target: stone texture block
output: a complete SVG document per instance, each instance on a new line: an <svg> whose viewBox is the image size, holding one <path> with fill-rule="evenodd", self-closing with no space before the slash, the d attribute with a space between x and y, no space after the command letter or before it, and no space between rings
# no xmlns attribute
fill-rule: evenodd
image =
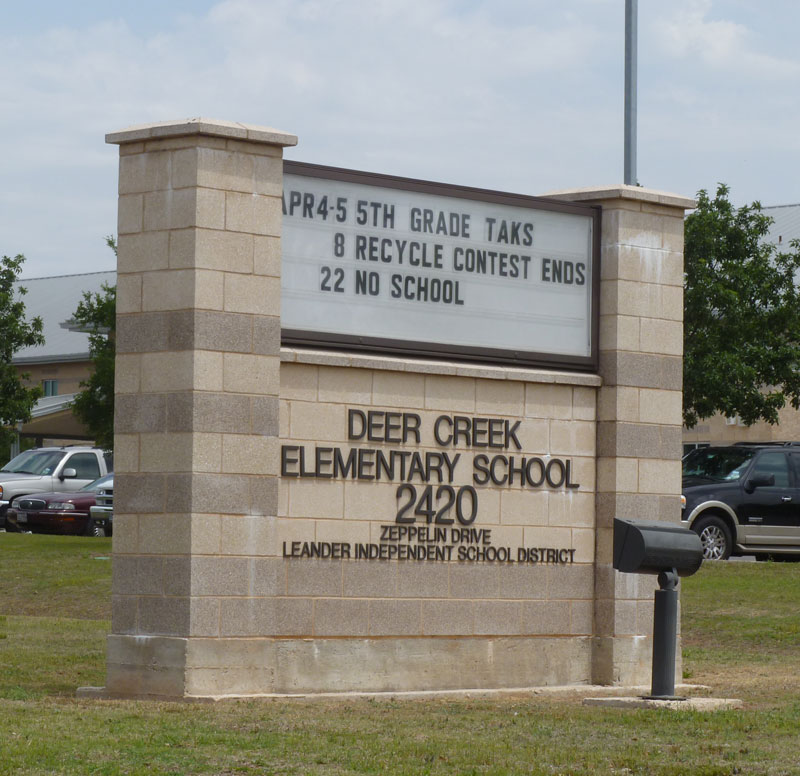
<svg viewBox="0 0 800 776"><path fill-rule="evenodd" d="M196 556L191 559L192 594L196 596L247 596L250 591L250 563L247 558L235 557L210 557Z"/></svg>
<svg viewBox="0 0 800 776"><path fill-rule="evenodd" d="M141 153L120 158L119 173L119 195L165 190L169 185L169 173L170 157L169 153Z"/></svg>
<svg viewBox="0 0 800 776"><path fill-rule="evenodd" d="M557 492L551 493L548 502L548 515L549 525L556 525L587 528L594 527L594 510L595 498L594 493L578 491L570 491L568 492Z"/></svg>
<svg viewBox="0 0 800 776"><path fill-rule="evenodd" d="M251 561L251 594L256 597L267 596L284 596L287 592L287 563L281 558L256 558Z"/></svg>
<svg viewBox="0 0 800 776"><path fill-rule="evenodd" d="M197 170L197 185L225 191L254 192L254 175L255 157L251 154L234 152L224 149L200 148L197 152L196 160Z"/></svg>
<svg viewBox="0 0 800 776"><path fill-rule="evenodd" d="M201 512L217 514L250 514L250 486L249 477L241 475L194 472L170 474L166 476L166 494L164 511L171 513L184 513Z"/></svg>
<svg viewBox="0 0 800 776"><path fill-rule="evenodd" d="M571 633L574 635L582 635L591 636L594 632L594 603L591 601L573 601L570 603L571 621Z"/></svg>
<svg viewBox="0 0 800 776"><path fill-rule="evenodd" d="M220 631L221 605L226 599L208 598L192 598L190 602L190 615L189 636L194 637L219 637Z"/></svg>
<svg viewBox="0 0 800 776"><path fill-rule="evenodd" d="M682 391L669 391L654 389L641 389L639 401L639 420L644 423L653 423L667 426L680 427L682 423Z"/></svg>
<svg viewBox="0 0 800 776"><path fill-rule="evenodd" d="M138 516L139 528L139 535L138 550L144 554L153 554L174 555L187 554L191 551L192 529L192 521L191 516L184 514L164 514L162 510L151 510L154 514L143 514ZM115 480L115 502L119 502L119 491ZM115 534L117 518L115 514ZM150 478L154 475L144 475Z"/></svg>
<svg viewBox="0 0 800 776"><path fill-rule="evenodd" d="M374 600L369 602L370 636L415 636L421 634L421 601L389 600Z"/></svg>
<svg viewBox="0 0 800 776"><path fill-rule="evenodd" d="M111 620L113 633L118 634L136 634L138 627L138 600L135 596L121 595L112 595L111 602L111 607L112 615Z"/></svg>
<svg viewBox="0 0 800 776"><path fill-rule="evenodd" d="M450 600L425 600L421 604L422 631L424 635L470 635L474 633L475 622L474 601Z"/></svg>
<svg viewBox="0 0 800 776"><path fill-rule="evenodd" d="M577 599L592 600L594 593L594 569L592 565L586 564L575 564L571 565L551 565L547 567L548 599Z"/></svg>
<svg viewBox="0 0 800 776"><path fill-rule="evenodd" d="M305 598L241 598L227 600L221 610L221 635L226 636L286 636L309 637L313 635L313 601Z"/></svg>
<svg viewBox="0 0 800 776"><path fill-rule="evenodd" d="M221 515L219 519L220 539L221 546L220 553L225 555L260 556L268 555L275 545L277 528L274 517L251 515Z"/></svg>
<svg viewBox="0 0 800 776"><path fill-rule="evenodd" d="M570 604L564 601L533 601L521 603L521 630L523 634L536 635L569 635L571 631Z"/></svg>
<svg viewBox="0 0 800 776"><path fill-rule="evenodd" d="M521 635L523 631L522 626L522 602L474 601L474 631L476 635Z"/></svg>
<svg viewBox="0 0 800 776"><path fill-rule="evenodd" d="M165 404L165 422L162 428L171 432L233 433L249 426L251 421L251 397L240 395L230 395L221 393L181 392L161 396Z"/></svg>
<svg viewBox="0 0 800 776"><path fill-rule="evenodd" d="M613 458L597 458L597 487L598 491L615 492L638 492L638 459L632 458L611 457Z"/></svg>
<svg viewBox="0 0 800 776"><path fill-rule="evenodd" d="M277 237L256 235L254 238L253 264L254 272L258 275L280 277L281 264L280 241Z"/></svg>
<svg viewBox="0 0 800 776"><path fill-rule="evenodd" d="M222 449L223 437L218 434L198 433L145 433L140 435L140 470L144 472L220 472L223 455Z"/></svg>
<svg viewBox="0 0 800 776"><path fill-rule="evenodd" d="M169 233L165 231L147 232L125 234L120 234L118 241L118 267L120 272L129 273L142 272L167 269L169 265Z"/></svg>
<svg viewBox="0 0 800 776"><path fill-rule="evenodd" d="M442 598L448 595L449 587L449 572L446 564L438 563L434 564L426 563L415 566L413 574L403 573L398 574L397 596L401 598Z"/></svg>
<svg viewBox="0 0 800 776"><path fill-rule="evenodd" d="M305 405L293 404L290 425L291 438L298 440L312 440L323 442L345 441L346 437L347 424L346 415L346 409L343 405L325 404L311 404Z"/></svg>
<svg viewBox="0 0 800 776"><path fill-rule="evenodd" d="M224 434L222 438L222 471L226 473L238 473L276 476L279 472L279 443L275 437L243 434Z"/></svg>
<svg viewBox="0 0 800 776"><path fill-rule="evenodd" d="M597 414L597 402L598 390L594 388L576 386L573 389L573 418L578 420L595 421Z"/></svg>
<svg viewBox="0 0 800 776"><path fill-rule="evenodd" d="M319 370L317 366L298 364L285 364L281 365L280 378L281 382L280 391L282 399L312 402L317 401L319 380Z"/></svg>
<svg viewBox="0 0 800 776"><path fill-rule="evenodd" d="M194 307L195 295L194 273L189 270L166 270L157 272L148 272L143 275L142 286L142 311L160 311L188 309ZM158 347L148 347L147 350L158 350Z"/></svg>
<svg viewBox="0 0 800 776"><path fill-rule="evenodd" d="M263 356L234 353L227 353L221 354L223 359L223 390L232 393L267 394L277 396L279 392L279 374L280 362L276 356Z"/></svg>
<svg viewBox="0 0 800 776"><path fill-rule="evenodd" d="M283 189L282 183L283 173L283 161L279 156L263 155L254 157L254 189L255 193L281 197Z"/></svg>
<svg viewBox="0 0 800 776"><path fill-rule="evenodd" d="M549 520L548 505L548 496L546 491L539 490L535 491L529 490L508 490L501 493L501 524L510 525L547 525Z"/></svg>
<svg viewBox="0 0 800 776"><path fill-rule="evenodd" d="M118 235L140 232L143 228L143 222L144 198L142 194L120 195L118 202Z"/></svg>
<svg viewBox="0 0 800 776"><path fill-rule="evenodd" d="M525 391L525 413L527 417L560 419L572 419L572 404L573 398L571 386L538 384L527 384Z"/></svg>
<svg viewBox="0 0 800 776"><path fill-rule="evenodd" d="M400 564L396 562L384 563L356 561L345 562L343 564L343 580L342 591L344 596L348 598L393 598L397 593L397 581L400 574L406 574L410 571L407 563Z"/></svg>
<svg viewBox="0 0 800 776"><path fill-rule="evenodd" d="M278 479L274 477L261 476L249 478L250 494L250 514L257 516L274 516L278 514L279 492L279 486Z"/></svg>
<svg viewBox="0 0 800 776"><path fill-rule="evenodd" d="M609 314L600 316L599 327L599 346L601 350L620 351L639 351L641 344L641 318L637 316Z"/></svg>
<svg viewBox="0 0 800 776"><path fill-rule="evenodd" d="M418 374L409 374L398 372L377 370L373 373L372 400L374 404L381 407L414 409L419 407L419 397L424 395L425 383L425 376Z"/></svg>
<svg viewBox="0 0 800 776"><path fill-rule="evenodd" d="M170 232L169 253L169 266L174 269L191 268L241 273L252 273L254 265L254 244L252 235L232 232L198 228Z"/></svg>
<svg viewBox="0 0 800 776"><path fill-rule="evenodd" d="M274 315L268 316L252 316L253 332L253 353L257 355L267 355L280 357L280 318Z"/></svg>
<svg viewBox="0 0 800 776"><path fill-rule="evenodd" d="M481 415L495 416L513 416L518 417L525 414L525 386L522 382L510 381L486 380L477 380L475 385L476 389L475 402L475 412Z"/></svg>
<svg viewBox="0 0 800 776"><path fill-rule="evenodd" d="M226 199L226 211L225 230L232 232L243 232L255 235L266 235L279 236L282 216L281 209L281 201L278 197L228 191L225 193Z"/></svg>
<svg viewBox="0 0 800 776"><path fill-rule="evenodd" d="M471 378L452 378L448 376L430 375L425 377L425 399L424 408L431 410L439 410L452 413L454 412L471 413L475 411L475 403L476 381Z"/></svg>
<svg viewBox="0 0 800 776"><path fill-rule="evenodd" d="M289 596L315 596L338 597L342 595L342 581L343 573L341 560L301 559L303 560L291 560L286 564L287 580L287 592Z"/></svg>
<svg viewBox="0 0 800 776"><path fill-rule="evenodd" d="M189 632L190 612L189 599L181 597L140 597L138 602L139 610L139 633L146 635L177 636L188 636Z"/></svg>
<svg viewBox="0 0 800 776"><path fill-rule="evenodd" d="M594 423L583 421L559 421L553 420L550 425L550 451L553 456L595 456L596 432Z"/></svg>
<svg viewBox="0 0 800 776"><path fill-rule="evenodd" d="M139 445L139 436L136 434L121 434L117 433L114 438L114 463L116 471L121 472L140 472Z"/></svg>
<svg viewBox="0 0 800 776"><path fill-rule="evenodd" d="M643 493L679 493L681 486L681 460L663 460L639 459L639 490Z"/></svg>
<svg viewBox="0 0 800 776"><path fill-rule="evenodd" d="M676 356L681 356L683 352L683 328L682 321L641 318L641 337L640 345L643 352L655 353Z"/></svg>
<svg viewBox="0 0 800 776"><path fill-rule="evenodd" d="M317 541L327 542L368 543L371 539L371 524L365 521L344 521L337 519L321 519L315 521L315 537Z"/></svg>
<svg viewBox="0 0 800 776"><path fill-rule="evenodd" d="M344 485L338 481L303 480L289 481L289 515L293 517L342 518L344 514Z"/></svg>
<svg viewBox="0 0 800 776"><path fill-rule="evenodd" d="M343 515L349 520L379 520L386 522L393 520L396 515L398 507L396 484L383 484L363 482L345 482L344 487L344 510Z"/></svg>
<svg viewBox="0 0 800 776"><path fill-rule="evenodd" d="M321 367L319 375L318 397L320 402L353 405L369 405L372 400L372 371L366 370L349 368Z"/></svg>
<svg viewBox="0 0 800 776"><path fill-rule="evenodd" d="M238 312L253 315L278 316L280 312L280 280L274 277L257 275L228 273L225 275L224 298L224 309L229 312Z"/></svg>
<svg viewBox="0 0 800 776"><path fill-rule="evenodd" d="M116 309L118 315L140 312L142 300L142 273L130 274L117 273L117 282Z"/></svg>
<svg viewBox="0 0 800 776"><path fill-rule="evenodd" d="M601 389L598 393L598 421L631 422L638 422L640 418L639 409L640 390L636 387L616 386L609 386Z"/></svg>
<svg viewBox="0 0 800 776"><path fill-rule="evenodd" d="M322 637L337 636L356 637L369 635L369 601L356 599L341 599L321 598L314 601L314 635Z"/></svg>

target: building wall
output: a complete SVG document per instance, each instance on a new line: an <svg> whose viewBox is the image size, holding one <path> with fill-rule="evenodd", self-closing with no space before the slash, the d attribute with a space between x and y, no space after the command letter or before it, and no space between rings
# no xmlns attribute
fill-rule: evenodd
<svg viewBox="0 0 800 776"><path fill-rule="evenodd" d="M18 373L26 373L30 376L26 379L26 386L41 386L44 380L56 380L58 389L56 395L62 395L74 393L81 391L80 382L87 380L93 368L90 360L73 362L56 362L22 365L18 367Z"/></svg>

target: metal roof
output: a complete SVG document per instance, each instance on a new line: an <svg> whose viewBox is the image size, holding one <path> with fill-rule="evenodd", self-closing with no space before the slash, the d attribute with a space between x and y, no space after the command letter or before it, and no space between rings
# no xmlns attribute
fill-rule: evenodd
<svg viewBox="0 0 800 776"><path fill-rule="evenodd" d="M781 250L789 250L789 240L800 239L800 204L791 204L778 206L762 207L763 213L774 219L767 235L766 242L774 243Z"/></svg>
<svg viewBox="0 0 800 776"><path fill-rule="evenodd" d="M101 292L103 285L116 285L116 271L91 273L16 280L15 287L27 288L27 293L22 297L26 310L26 318L41 317L43 324L44 345L19 349L12 360L14 364L87 360L89 356L88 334L68 330L61 327L62 323L72 318L85 292Z"/></svg>

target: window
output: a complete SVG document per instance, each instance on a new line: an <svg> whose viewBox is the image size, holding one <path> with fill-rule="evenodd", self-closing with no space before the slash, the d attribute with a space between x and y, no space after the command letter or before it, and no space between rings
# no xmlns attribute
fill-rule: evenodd
<svg viewBox="0 0 800 776"><path fill-rule="evenodd" d="M760 455L755 463L752 474L770 475L774 475L775 479L775 487L789 488L789 472L787 459L785 454L781 452L767 452Z"/></svg>
<svg viewBox="0 0 800 776"><path fill-rule="evenodd" d="M76 471L76 479L89 479L94 480L101 476L97 457L91 453L75 453L65 464L65 468L74 468Z"/></svg>
<svg viewBox="0 0 800 776"><path fill-rule="evenodd" d="M6 472L42 475L51 474L65 454L63 451L38 451L34 450L24 452L14 458L0 470Z"/></svg>
<svg viewBox="0 0 800 776"><path fill-rule="evenodd" d="M45 397L54 396L58 395L58 380L52 379L42 381L43 392Z"/></svg>

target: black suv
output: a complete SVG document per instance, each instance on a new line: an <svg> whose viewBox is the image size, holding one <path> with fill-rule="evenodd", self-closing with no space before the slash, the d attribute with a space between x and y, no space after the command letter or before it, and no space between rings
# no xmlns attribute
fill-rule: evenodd
<svg viewBox="0 0 800 776"><path fill-rule="evenodd" d="M682 521L700 535L705 559L727 559L730 555L755 554L759 559L783 555L800 557L800 445L793 443L773 444L739 444L723 447L709 447L693 450L683 458Z"/></svg>

